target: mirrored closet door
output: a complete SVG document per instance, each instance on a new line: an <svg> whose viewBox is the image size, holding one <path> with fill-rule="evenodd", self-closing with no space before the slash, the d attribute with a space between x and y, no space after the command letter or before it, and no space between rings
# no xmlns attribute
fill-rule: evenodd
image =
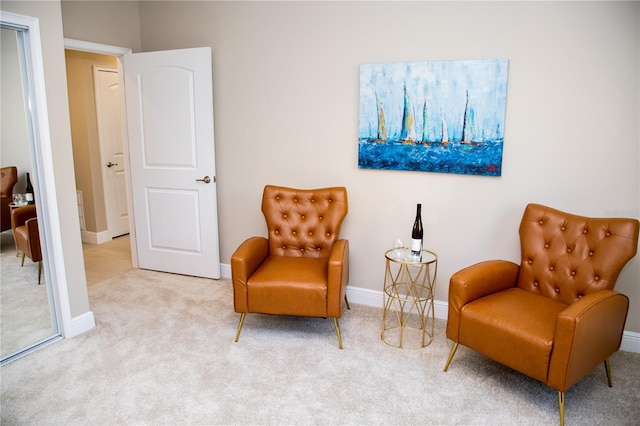
<svg viewBox="0 0 640 426"><path fill-rule="evenodd" d="M4 364L60 336L55 313L52 288L46 253L47 230L42 219L38 217L42 210L38 205L39 201L36 161L37 150L34 102L30 68L31 64L28 43L28 30L16 23L4 13L0 22L0 39L1 115L0 164L1 168L12 167L17 168L18 180L13 187L13 193L25 193L28 173L34 190L35 220L38 226L32 227L29 237L29 247L42 253L41 264L27 256L17 249L15 242L18 234L14 226L1 232L0 271L0 363ZM17 213L24 213L24 207L12 202L9 206L14 218L18 217ZM38 259L34 253L29 253L33 258ZM40 285L37 279L41 274Z"/></svg>

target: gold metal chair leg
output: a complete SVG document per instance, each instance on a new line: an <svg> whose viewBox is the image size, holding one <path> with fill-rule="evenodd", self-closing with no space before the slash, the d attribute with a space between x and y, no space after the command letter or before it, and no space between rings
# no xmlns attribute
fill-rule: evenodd
<svg viewBox="0 0 640 426"><path fill-rule="evenodd" d="M236 332L235 342L238 342L240 333L243 325L244 319L246 314L244 313L242 313L238 324L237 333Z"/></svg>
<svg viewBox="0 0 640 426"><path fill-rule="evenodd" d="M454 344L451 350L445 366L443 371L446 372L447 372L449 366L458 347L458 342L454 342Z"/></svg>
<svg viewBox="0 0 640 426"><path fill-rule="evenodd" d="M42 261L39 261L38 264L38 285L42 284L41 283L42 264Z"/></svg>
<svg viewBox="0 0 640 426"><path fill-rule="evenodd" d="M612 383L611 370L609 358L606 358L604 362L607 376L608 384L609 387L612 387Z"/></svg>
<svg viewBox="0 0 640 426"><path fill-rule="evenodd" d="M334 323L338 339L340 349L343 349L342 341L341 337L340 326L339 328L338 318L334 317Z"/></svg>
<svg viewBox="0 0 640 426"><path fill-rule="evenodd" d="M565 401L565 393L560 391L558 393L558 400L560 419L560 426L564 426L564 421Z"/></svg>
<svg viewBox="0 0 640 426"><path fill-rule="evenodd" d="M344 299L348 310L350 310L350 306L347 298L347 296L345 293Z"/></svg>

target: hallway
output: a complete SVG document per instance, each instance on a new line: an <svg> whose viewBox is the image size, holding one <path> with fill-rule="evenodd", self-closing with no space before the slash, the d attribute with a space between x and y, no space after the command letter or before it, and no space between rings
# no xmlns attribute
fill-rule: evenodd
<svg viewBox="0 0 640 426"><path fill-rule="evenodd" d="M83 243L84 262L86 275L87 285L90 286L122 274L132 268L130 242L129 234L101 244L91 244Z"/></svg>

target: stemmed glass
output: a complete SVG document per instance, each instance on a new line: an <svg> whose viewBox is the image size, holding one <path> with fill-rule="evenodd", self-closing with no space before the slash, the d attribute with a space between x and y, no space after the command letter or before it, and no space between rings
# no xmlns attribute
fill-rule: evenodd
<svg viewBox="0 0 640 426"><path fill-rule="evenodd" d="M395 239L393 243L393 257L397 259L401 259L403 255L403 247L404 249L403 243L401 239Z"/></svg>
<svg viewBox="0 0 640 426"><path fill-rule="evenodd" d="M17 193L15 194L13 194L13 201L16 206L22 206L26 204L26 199L25 194L21 194Z"/></svg>

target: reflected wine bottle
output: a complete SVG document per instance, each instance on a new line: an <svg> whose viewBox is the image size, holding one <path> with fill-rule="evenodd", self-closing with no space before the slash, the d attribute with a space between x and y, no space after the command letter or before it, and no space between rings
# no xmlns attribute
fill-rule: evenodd
<svg viewBox="0 0 640 426"><path fill-rule="evenodd" d="M33 188L30 178L30 175L27 171L26 176L26 181L25 196L27 203L31 205L35 203L34 199L34 195Z"/></svg>
<svg viewBox="0 0 640 426"><path fill-rule="evenodd" d="M423 229L421 217L421 204L417 204L417 208L416 217L413 226L412 231L411 250L411 254L413 258L419 259L421 255L423 242Z"/></svg>

